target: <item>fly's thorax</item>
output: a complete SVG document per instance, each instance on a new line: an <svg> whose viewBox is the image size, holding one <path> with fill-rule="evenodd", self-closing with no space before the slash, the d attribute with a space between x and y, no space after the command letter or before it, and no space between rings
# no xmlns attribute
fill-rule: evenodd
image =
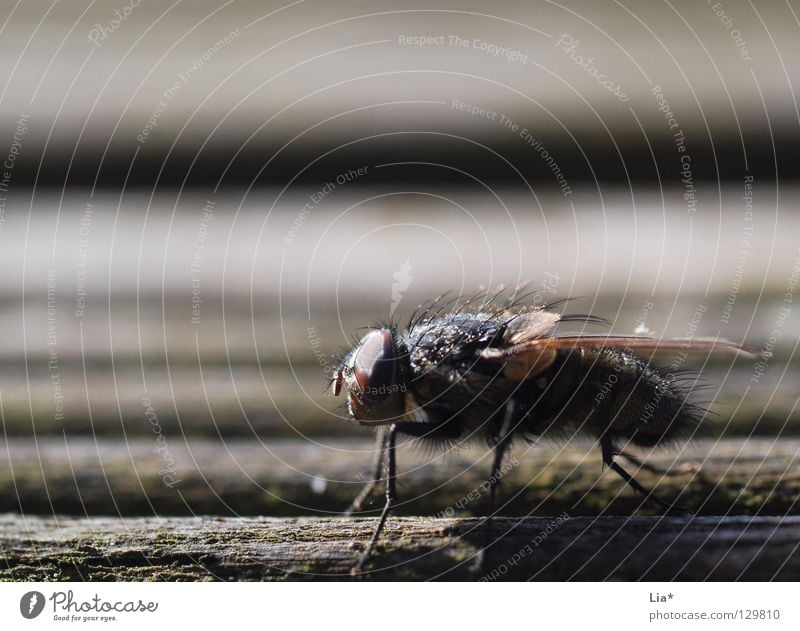
<svg viewBox="0 0 800 631"><path fill-rule="evenodd" d="M503 330L503 319L484 313L470 314L462 313L453 316L437 317L424 322L418 323L411 327L404 337L407 347L410 351L410 361L413 371L438 368L445 370L449 368L465 370L474 361L476 351L500 339L498 335Z"/></svg>

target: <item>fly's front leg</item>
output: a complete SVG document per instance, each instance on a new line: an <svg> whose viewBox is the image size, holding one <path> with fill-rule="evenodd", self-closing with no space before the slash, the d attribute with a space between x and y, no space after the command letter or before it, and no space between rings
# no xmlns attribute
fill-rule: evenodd
<svg viewBox="0 0 800 631"><path fill-rule="evenodd" d="M375 453L373 457L373 461L370 480L364 486L358 495L344 513L345 516L350 516L354 513L360 512L364 503L371 495L381 477L384 460L386 444L387 431L385 426L382 426L377 429L376 439L374 447Z"/></svg>
<svg viewBox="0 0 800 631"><path fill-rule="evenodd" d="M385 443L386 463L386 502L376 527L373 533L370 541L356 564L351 571L351 574L359 574L362 570L380 536L389 515L396 502L396 457L395 459L397 426L394 424L389 427L387 434Z"/></svg>

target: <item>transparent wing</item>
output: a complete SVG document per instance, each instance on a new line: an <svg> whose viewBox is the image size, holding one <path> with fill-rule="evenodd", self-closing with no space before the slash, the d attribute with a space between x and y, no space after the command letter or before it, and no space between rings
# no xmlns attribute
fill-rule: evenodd
<svg viewBox="0 0 800 631"><path fill-rule="evenodd" d="M735 343L728 340L715 338L661 338L615 335L562 335L564 336L541 337L503 348L489 348L482 350L481 357L488 361L506 362L504 371L509 378L521 379L535 377L552 364L560 350L583 349L622 349L635 351L700 353L719 352L729 352L753 358L765 356L765 352L755 346Z"/></svg>
<svg viewBox="0 0 800 631"><path fill-rule="evenodd" d="M562 317L560 314L542 310L536 310L534 311L521 313L517 315L507 323L505 332L503 336L503 341L511 345L517 345L529 341L541 338L552 330Z"/></svg>

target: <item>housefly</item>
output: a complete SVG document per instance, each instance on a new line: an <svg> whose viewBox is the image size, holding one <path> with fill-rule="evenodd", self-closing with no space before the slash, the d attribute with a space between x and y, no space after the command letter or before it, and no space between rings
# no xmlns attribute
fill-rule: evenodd
<svg viewBox="0 0 800 631"><path fill-rule="evenodd" d="M647 447L664 446L692 435L707 411L689 399L697 378L686 371L655 367L648 358L658 352L712 352L759 353L757 349L719 339L661 339L654 337L555 333L556 324L611 324L591 315L563 315L553 309L566 300L541 307L526 307L515 296L503 301L498 295L445 302L441 297L417 310L403 331L395 324L372 327L342 359L332 382L335 395L346 395L349 415L361 426L377 428L376 457L370 479L346 513L358 512L385 472L386 502L372 538L353 571L361 571L381 533L388 516L396 502L396 442L398 434L449 445L477 437L493 448L493 463L488 482L487 533L489 533L503 458L514 438L589 436L597 442L604 463L637 491L667 511L682 510L650 493L614 460L617 456L639 465L639 460L621 450L626 444Z"/></svg>

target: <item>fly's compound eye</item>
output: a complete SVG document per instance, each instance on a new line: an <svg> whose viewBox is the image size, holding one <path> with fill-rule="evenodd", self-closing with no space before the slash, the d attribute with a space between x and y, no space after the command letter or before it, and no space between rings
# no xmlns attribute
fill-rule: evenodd
<svg viewBox="0 0 800 631"><path fill-rule="evenodd" d="M351 414L359 423L368 425L392 424L405 413L405 398L406 388L403 378L401 362L392 331L388 329L373 330L363 337L347 360L346 365L336 377L334 391L339 387L340 380L349 390L348 407Z"/></svg>
<svg viewBox="0 0 800 631"><path fill-rule="evenodd" d="M396 376L396 365L392 333L387 330L376 330L366 335L362 340L354 356L352 368L356 383L361 392L367 397L384 395L392 392Z"/></svg>

